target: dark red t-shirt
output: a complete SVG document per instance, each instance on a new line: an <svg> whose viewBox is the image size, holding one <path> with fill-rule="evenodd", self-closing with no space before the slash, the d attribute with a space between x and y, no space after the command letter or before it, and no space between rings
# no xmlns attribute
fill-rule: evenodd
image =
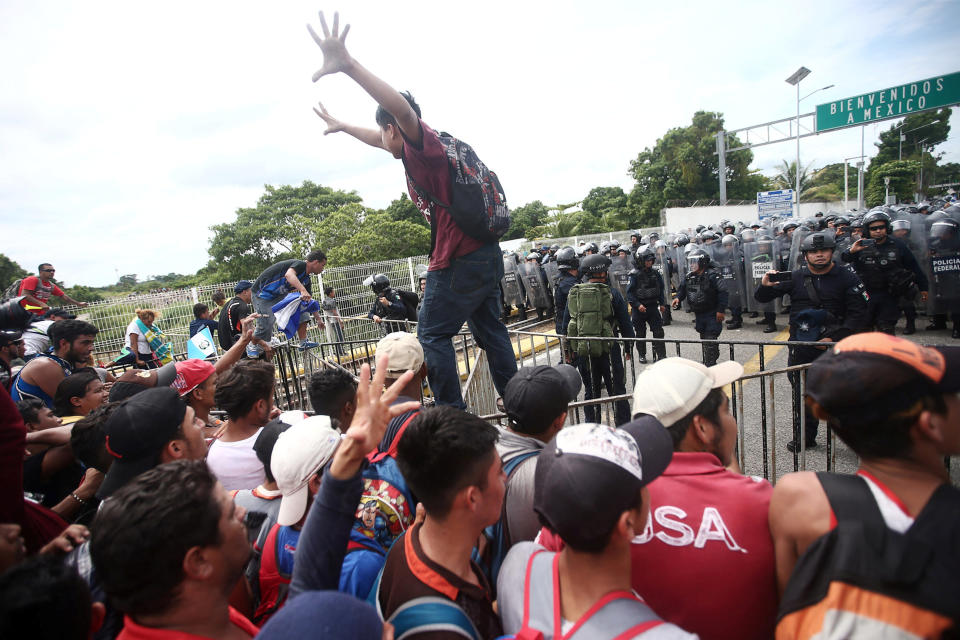
<svg viewBox="0 0 960 640"><path fill-rule="evenodd" d="M453 259L466 255L484 246L482 242L465 234L454 221L446 209L429 201L425 201L415 192L414 183L441 202L450 203L452 198L452 189L446 150L434 130L421 120L422 142L418 145L404 136L402 155L407 176L409 194L412 200L419 208L429 223L434 216L436 227L436 242L430 259L429 270L447 269Z"/></svg>

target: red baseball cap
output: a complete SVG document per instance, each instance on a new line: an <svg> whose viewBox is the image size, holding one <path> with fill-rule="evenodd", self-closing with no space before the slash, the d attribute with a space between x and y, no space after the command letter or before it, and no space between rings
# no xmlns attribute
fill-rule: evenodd
<svg viewBox="0 0 960 640"><path fill-rule="evenodd" d="M170 386L176 390L181 398L200 385L212 375L215 371L215 367L208 361L199 359L190 359L176 363L176 376Z"/></svg>

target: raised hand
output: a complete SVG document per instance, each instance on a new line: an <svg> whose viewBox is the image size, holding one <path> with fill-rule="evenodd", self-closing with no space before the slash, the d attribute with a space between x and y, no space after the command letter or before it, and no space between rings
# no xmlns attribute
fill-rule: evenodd
<svg viewBox="0 0 960 640"><path fill-rule="evenodd" d="M418 407L418 402L409 402L390 406L414 374L410 371L406 372L384 391L384 385L389 358L384 355L379 361L373 380L369 380L369 365L365 364L361 368L356 396L356 412L349 428L346 433L346 438L355 442L364 454L372 450L381 440L391 418Z"/></svg>
<svg viewBox="0 0 960 640"><path fill-rule="evenodd" d="M314 112L327 124L327 128L324 132L324 135L344 131L346 125L345 124L329 114L322 103L318 103L319 109L316 107L313 108Z"/></svg>
<svg viewBox="0 0 960 640"><path fill-rule="evenodd" d="M312 79L315 83L322 76L349 70L353 62L345 46L345 40L350 28L350 24L345 26L342 33L339 32L339 14L335 11L332 32L328 29L322 10L319 15L323 38L316 33L311 25L307 25L308 31L323 53L324 59L322 67L312 75Z"/></svg>

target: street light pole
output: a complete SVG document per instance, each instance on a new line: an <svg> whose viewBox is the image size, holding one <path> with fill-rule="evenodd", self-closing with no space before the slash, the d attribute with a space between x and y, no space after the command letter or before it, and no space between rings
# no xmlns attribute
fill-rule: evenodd
<svg viewBox="0 0 960 640"><path fill-rule="evenodd" d="M799 204L800 191L799 186L799 179L800 157L799 147L800 131L800 101L799 84L811 71L802 65L799 69L786 79L786 82L796 87L796 119L796 154L795 177L795 185L796 217L799 218L800 209Z"/></svg>

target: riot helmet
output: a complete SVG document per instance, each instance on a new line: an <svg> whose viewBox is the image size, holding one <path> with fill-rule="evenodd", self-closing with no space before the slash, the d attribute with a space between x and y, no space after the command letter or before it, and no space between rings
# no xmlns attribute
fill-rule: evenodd
<svg viewBox="0 0 960 640"><path fill-rule="evenodd" d="M891 226L892 231L904 230L908 232L911 230L911 221L908 219L899 218L892 221Z"/></svg>
<svg viewBox="0 0 960 640"><path fill-rule="evenodd" d="M620 240L613 239L609 241L609 246L611 250L611 251L615 251L621 244Z"/></svg>
<svg viewBox="0 0 960 640"><path fill-rule="evenodd" d="M583 250L583 254L599 254L600 250L597 244L593 242L589 242L584 245Z"/></svg>
<svg viewBox="0 0 960 640"><path fill-rule="evenodd" d="M675 239L675 242L678 247L682 247L686 245L690 242L690 237L685 233L678 233Z"/></svg>
<svg viewBox="0 0 960 640"><path fill-rule="evenodd" d="M659 240L660 240L660 235L659 233L654 231L649 234L648 239L649 243L652 244Z"/></svg>
<svg viewBox="0 0 960 640"><path fill-rule="evenodd" d="M556 262L559 269L569 270L572 269L579 269L580 260L579 259L574 248L569 246L567 246L558 250L556 254Z"/></svg>
<svg viewBox="0 0 960 640"><path fill-rule="evenodd" d="M710 231L706 231L701 234L701 240L703 244L710 244L720 239L720 236L716 232Z"/></svg>
<svg viewBox="0 0 960 640"><path fill-rule="evenodd" d="M934 222L931 226L929 235L929 239L941 242L956 242L960 233L960 223L949 218Z"/></svg>
<svg viewBox="0 0 960 640"><path fill-rule="evenodd" d="M604 255L609 255L611 250L611 241L605 241L600 244L600 253Z"/></svg>
<svg viewBox="0 0 960 640"><path fill-rule="evenodd" d="M561 248L559 244L554 244L549 247L549 252L550 250L551 254L556 254L557 251Z"/></svg>
<svg viewBox="0 0 960 640"><path fill-rule="evenodd" d="M541 258L541 254L536 251L532 251L527 254L526 259L528 261L534 260L539 261Z"/></svg>
<svg viewBox="0 0 960 640"><path fill-rule="evenodd" d="M800 245L800 251L804 253L808 251L822 249L835 249L836 245L835 239L832 233L826 232L818 232L807 235L802 241Z"/></svg>
<svg viewBox="0 0 960 640"><path fill-rule="evenodd" d="M885 224L887 233L891 233L891 220L888 214L880 210L878 211L872 211L863 217L861 224L863 232L865 235L869 234L869 228L872 223L882 222Z"/></svg>
<svg viewBox="0 0 960 640"><path fill-rule="evenodd" d="M590 275L594 275L607 272L611 263L610 259L605 256L597 254L593 254L584 258L581 262L581 272Z"/></svg>
<svg viewBox="0 0 960 640"><path fill-rule="evenodd" d="M736 236L731 234L726 234L721 240L722 246L726 248L730 247L734 248L739 246L739 241Z"/></svg>
<svg viewBox="0 0 960 640"><path fill-rule="evenodd" d="M751 228L745 228L741 233L741 238L744 243L751 242L755 241L756 237L756 232Z"/></svg>
<svg viewBox="0 0 960 640"><path fill-rule="evenodd" d="M616 252L619 256L619 254L629 255L630 253L630 248L624 245L617 248Z"/></svg>
<svg viewBox="0 0 960 640"><path fill-rule="evenodd" d="M688 274L694 273L700 269L706 269L710 263L710 258L708 254L701 249L697 249L690 252L687 256Z"/></svg>
<svg viewBox="0 0 960 640"><path fill-rule="evenodd" d="M378 294L384 291L390 287L390 279L385 275L381 273L380 274L376 274L369 280L369 285L376 294Z"/></svg>
<svg viewBox="0 0 960 640"><path fill-rule="evenodd" d="M656 257L653 251L649 248L640 248L635 255L635 264L637 268L642 269L646 267L646 261L654 261Z"/></svg>

